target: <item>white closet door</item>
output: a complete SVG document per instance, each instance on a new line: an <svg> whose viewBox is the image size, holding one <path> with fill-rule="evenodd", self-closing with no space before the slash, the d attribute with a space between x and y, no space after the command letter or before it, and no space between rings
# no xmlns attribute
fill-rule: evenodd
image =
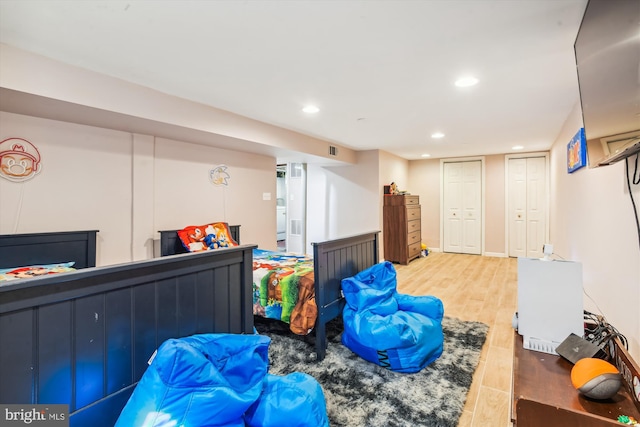
<svg viewBox="0 0 640 427"><path fill-rule="evenodd" d="M444 163L444 182L443 207L444 229L444 243L443 248L445 252L462 253L462 222L461 218L462 206L462 163Z"/></svg>
<svg viewBox="0 0 640 427"><path fill-rule="evenodd" d="M514 257L526 257L526 251L527 221L526 217L527 213L527 189L526 158L509 159L508 177L509 181L509 246L509 256Z"/></svg>
<svg viewBox="0 0 640 427"><path fill-rule="evenodd" d="M546 161L544 157L534 157L530 158L522 158L508 159L508 191L509 257L542 257L542 247L545 242L547 213L546 190Z"/></svg>
<svg viewBox="0 0 640 427"><path fill-rule="evenodd" d="M543 157L527 158L527 257L543 257L543 246L545 242L546 218L547 207L546 198L546 175L545 160Z"/></svg>
<svg viewBox="0 0 640 427"><path fill-rule="evenodd" d="M443 250L447 252L476 254L481 254L482 228L481 161L469 161L467 162L448 162L443 165L444 192L443 197Z"/></svg>
<svg viewBox="0 0 640 427"><path fill-rule="evenodd" d="M463 253L472 254L481 254L481 232L482 228L481 219L481 161L473 161L471 162L463 162L463 240Z"/></svg>

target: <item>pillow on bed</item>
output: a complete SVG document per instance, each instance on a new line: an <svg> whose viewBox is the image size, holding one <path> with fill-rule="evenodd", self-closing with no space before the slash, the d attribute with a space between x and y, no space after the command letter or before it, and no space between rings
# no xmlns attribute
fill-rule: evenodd
<svg viewBox="0 0 640 427"><path fill-rule="evenodd" d="M76 270L73 266L76 262L70 262L66 263L62 263L45 265L36 265L4 269L0 269L0 282L28 278L37 277L45 275L67 272Z"/></svg>
<svg viewBox="0 0 640 427"><path fill-rule="evenodd" d="M238 246L238 244L232 237L228 224L225 222L219 222L198 226L189 226L177 232L180 239L184 247L190 252L195 252L218 249L227 247Z"/></svg>

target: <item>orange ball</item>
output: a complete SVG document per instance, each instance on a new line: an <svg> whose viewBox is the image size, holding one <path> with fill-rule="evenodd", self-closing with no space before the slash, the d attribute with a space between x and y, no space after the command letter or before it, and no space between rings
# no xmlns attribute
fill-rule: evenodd
<svg viewBox="0 0 640 427"><path fill-rule="evenodd" d="M573 385L579 392L588 397L595 399L607 399L615 395L619 389L622 383L622 378L617 368L610 363L598 358L584 358L577 361L571 371L571 380Z"/></svg>

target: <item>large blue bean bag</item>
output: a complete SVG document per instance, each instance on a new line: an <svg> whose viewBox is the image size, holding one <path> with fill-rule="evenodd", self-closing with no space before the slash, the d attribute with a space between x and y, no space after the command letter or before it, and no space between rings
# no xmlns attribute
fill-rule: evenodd
<svg viewBox="0 0 640 427"><path fill-rule="evenodd" d="M296 372L283 377L268 374L268 349L271 339L264 335L202 334L178 339L169 339L160 346L156 354L117 420L116 427L216 427L220 426L257 427L287 426L329 427L325 400L321 386L314 378L306 374Z"/></svg>
<svg viewBox="0 0 640 427"><path fill-rule="evenodd" d="M116 427L151 426L176 426L193 427L216 426L244 426L243 413L259 398L268 366L268 353L269 337L258 335L202 334L179 339L169 339L160 346L155 357L138 384L116 423Z"/></svg>
<svg viewBox="0 0 640 427"><path fill-rule="evenodd" d="M444 340L441 323L444 313L444 308L441 300L433 296L414 296L397 293L396 272L392 264L387 261L375 265L341 282L346 304L343 311L344 330L341 341L344 345L364 359L394 371L408 373L417 372L437 359L442 353Z"/></svg>

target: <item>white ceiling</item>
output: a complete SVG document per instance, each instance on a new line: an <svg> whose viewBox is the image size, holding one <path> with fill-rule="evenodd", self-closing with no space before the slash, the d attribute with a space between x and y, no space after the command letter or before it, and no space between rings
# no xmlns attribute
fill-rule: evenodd
<svg viewBox="0 0 640 427"><path fill-rule="evenodd" d="M522 145L525 151L547 150L553 142L579 97L573 46L587 0L339 0L285 0L111 1L0 0L0 42L68 63L319 138L357 150L382 149L408 159L417 159L427 152L433 157L445 157L509 153L514 145ZM475 87L459 88L452 84L459 76L472 74L480 80ZM303 105L316 104L321 111L313 116L302 112ZM429 136L438 130L446 137L436 141Z"/></svg>

